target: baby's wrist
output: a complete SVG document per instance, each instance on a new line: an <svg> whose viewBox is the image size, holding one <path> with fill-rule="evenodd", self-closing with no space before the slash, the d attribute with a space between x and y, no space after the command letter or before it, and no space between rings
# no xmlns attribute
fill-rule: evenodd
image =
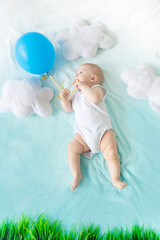
<svg viewBox="0 0 160 240"><path fill-rule="evenodd" d="M67 98L61 98L62 101L69 101L69 100L68 96Z"/></svg>

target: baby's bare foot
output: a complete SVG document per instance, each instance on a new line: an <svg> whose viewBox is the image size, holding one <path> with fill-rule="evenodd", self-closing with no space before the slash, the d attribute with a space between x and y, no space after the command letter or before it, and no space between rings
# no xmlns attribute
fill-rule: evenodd
<svg viewBox="0 0 160 240"><path fill-rule="evenodd" d="M80 181L82 178L82 174L78 175L74 177L73 176L73 180L70 187L71 190L75 190L78 186Z"/></svg>
<svg viewBox="0 0 160 240"><path fill-rule="evenodd" d="M115 180L114 182L113 180L113 186L116 188L122 189L126 187L128 184L119 180Z"/></svg>

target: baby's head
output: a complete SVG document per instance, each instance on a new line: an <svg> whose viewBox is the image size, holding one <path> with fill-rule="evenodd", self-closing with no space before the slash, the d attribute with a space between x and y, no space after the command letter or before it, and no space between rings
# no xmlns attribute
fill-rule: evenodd
<svg viewBox="0 0 160 240"><path fill-rule="evenodd" d="M92 86L97 84L101 84L103 80L103 72L101 68L97 65L96 64L86 63L87 64L83 64L78 68L75 78L75 80L78 80L83 82L90 87L92 87Z"/></svg>

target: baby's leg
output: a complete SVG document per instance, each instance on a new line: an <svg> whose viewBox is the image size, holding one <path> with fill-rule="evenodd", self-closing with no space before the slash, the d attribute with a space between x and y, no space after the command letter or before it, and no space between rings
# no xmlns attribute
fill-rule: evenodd
<svg viewBox="0 0 160 240"><path fill-rule="evenodd" d="M105 132L103 136L100 144L100 148L102 152L104 157L107 161L110 174L112 182L114 186L114 187L119 188L121 189L126 187L128 184L124 182L120 181L120 164L117 149L116 138L115 134L113 130L109 130Z"/></svg>
<svg viewBox="0 0 160 240"><path fill-rule="evenodd" d="M83 139L79 133L77 134L76 134L74 139L71 142L68 147L68 155L69 165L73 176L73 180L70 187L72 191L78 187L79 183L79 182L82 178L82 176L80 166L80 154L84 152L86 152L90 150L88 146Z"/></svg>

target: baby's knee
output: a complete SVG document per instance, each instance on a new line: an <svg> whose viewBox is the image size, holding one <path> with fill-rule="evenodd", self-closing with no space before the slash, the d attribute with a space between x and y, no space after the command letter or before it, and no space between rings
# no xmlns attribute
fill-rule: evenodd
<svg viewBox="0 0 160 240"><path fill-rule="evenodd" d="M68 151L69 153L72 152L80 154L83 152L83 147L82 146L77 140L73 139L68 146Z"/></svg>
<svg viewBox="0 0 160 240"><path fill-rule="evenodd" d="M114 158L118 158L117 148L116 150L116 148L111 146L112 147L107 147L107 145L103 150L102 154L103 152L103 157L109 159Z"/></svg>

